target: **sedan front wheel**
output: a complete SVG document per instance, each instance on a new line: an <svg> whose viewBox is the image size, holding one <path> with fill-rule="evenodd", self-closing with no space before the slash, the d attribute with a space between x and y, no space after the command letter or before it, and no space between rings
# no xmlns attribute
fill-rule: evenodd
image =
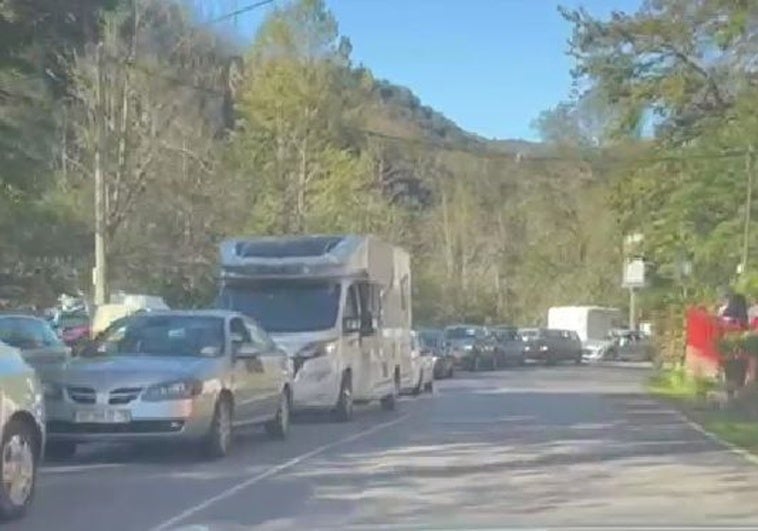
<svg viewBox="0 0 758 531"><path fill-rule="evenodd" d="M204 444L204 450L207 457L212 459L216 459L224 457L229 453L232 441L232 407L231 400L225 396L221 396L216 405L211 425Z"/></svg>
<svg viewBox="0 0 758 531"><path fill-rule="evenodd" d="M35 436L29 424L21 420L12 420L6 425L0 449L0 517L4 519L14 519L23 516L31 503L35 489L38 453L35 449Z"/></svg>

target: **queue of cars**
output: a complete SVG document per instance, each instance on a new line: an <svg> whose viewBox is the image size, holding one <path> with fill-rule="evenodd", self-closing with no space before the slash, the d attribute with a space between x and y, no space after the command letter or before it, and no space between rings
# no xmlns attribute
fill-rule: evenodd
<svg viewBox="0 0 758 531"><path fill-rule="evenodd" d="M434 372L437 378L451 377L456 369L475 371L521 366L528 362L538 362L550 365L565 361L581 363L583 359L583 349L581 341L575 331L538 328L519 329L511 326L452 325L440 330L423 330L420 337L426 337L431 350L435 353L436 360Z"/></svg>
<svg viewBox="0 0 758 531"><path fill-rule="evenodd" d="M221 458L231 450L235 428L260 424L274 439L288 436L292 411L329 410L339 422L351 420L355 403L378 402L384 410L394 410L400 393L432 392L435 378L451 378L457 369L479 370L521 365L530 360L552 364L561 361L582 362L582 345L574 331L457 325L440 330L411 330L410 257L405 251L369 236L348 235L234 239L221 243L219 296L212 310L170 310L158 299L99 306L91 322L48 321L24 314L0 314L0 517L11 518L24 514L33 497L37 466L44 455L58 459L73 457L79 445L92 442L181 442L193 446L209 458ZM89 330L86 335L65 333L73 328Z"/></svg>
<svg viewBox="0 0 758 531"><path fill-rule="evenodd" d="M187 311L153 308L122 312L124 303L108 312L97 311L89 326L89 337L75 351L61 339L67 327L62 322L57 335L49 322L26 314L0 316L1 369L0 408L3 438L0 453L0 517L23 515L32 498L36 467L44 453L53 458L70 458L81 444L98 441L148 442L157 441L190 443L212 459L228 454L236 427L261 424L276 439L288 435L291 411L327 410L341 423L352 419L354 404L375 401L385 410L395 410L398 395L404 391L414 393L432 389L433 359L411 335L410 257L404 250L369 236L340 235L233 239L221 243L219 296L212 309Z"/></svg>

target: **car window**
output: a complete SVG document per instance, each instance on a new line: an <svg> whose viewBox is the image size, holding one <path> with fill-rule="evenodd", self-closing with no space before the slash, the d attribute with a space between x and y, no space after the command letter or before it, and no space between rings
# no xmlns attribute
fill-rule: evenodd
<svg viewBox="0 0 758 531"><path fill-rule="evenodd" d="M230 330L231 334L239 335L242 339L243 343L252 343L252 338L248 329L241 318L233 318L230 322Z"/></svg>
<svg viewBox="0 0 758 531"><path fill-rule="evenodd" d="M204 357L220 355L223 351L224 339L223 319L216 317L181 315L160 315L142 314L116 323L99 336L87 354L92 356L101 355L113 356L124 355L130 356L183 357L200 356Z"/></svg>
<svg viewBox="0 0 758 531"><path fill-rule="evenodd" d="M348 290L346 296L346 303L343 316L346 319L358 319L359 317L358 294L356 285L352 285Z"/></svg>
<svg viewBox="0 0 758 531"><path fill-rule="evenodd" d="M253 321L248 319L244 323L249 333L252 344L262 351L270 351L275 352L274 343L265 331Z"/></svg>
<svg viewBox="0 0 758 531"><path fill-rule="evenodd" d="M56 346L61 346L62 342L48 324L43 321L37 319L24 317L7 317L0 320L0 340L9 345L21 349L32 349Z"/></svg>

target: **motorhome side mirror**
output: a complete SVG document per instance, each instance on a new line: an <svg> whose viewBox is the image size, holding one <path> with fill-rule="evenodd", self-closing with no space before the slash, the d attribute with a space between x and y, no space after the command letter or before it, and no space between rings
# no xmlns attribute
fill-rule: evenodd
<svg viewBox="0 0 758 531"><path fill-rule="evenodd" d="M364 336L369 336L374 334L375 330L373 324L373 317L371 313L366 313L361 321L360 326L360 334Z"/></svg>
<svg viewBox="0 0 758 531"><path fill-rule="evenodd" d="M356 318L346 317L343 321L343 333L353 333L361 331L361 325L360 320Z"/></svg>

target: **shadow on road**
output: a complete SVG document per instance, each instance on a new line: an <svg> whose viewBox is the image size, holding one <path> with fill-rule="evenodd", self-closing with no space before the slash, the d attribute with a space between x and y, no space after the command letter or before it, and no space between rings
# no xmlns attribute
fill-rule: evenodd
<svg viewBox="0 0 758 531"><path fill-rule="evenodd" d="M442 394L413 418L412 425L366 441L358 447L316 458L277 479L278 490L291 493L287 504L294 514L308 515L304 521L295 516L276 520L277 525L328 529L341 525L443 525L452 528L482 525L589 524L702 524L705 518L719 522L756 517L755 511L736 510L733 500L742 496L744 504L758 485L756 473L745 474L737 459L683 423L677 416L638 392L615 388L613 392L586 390L586 381L579 379L545 390L539 388L545 381L504 384L483 374L451 381ZM262 508L244 522L250 525L263 523L275 516ZM558 368L546 379L560 379L563 372ZM214 518L223 516L223 506L211 511Z"/></svg>

